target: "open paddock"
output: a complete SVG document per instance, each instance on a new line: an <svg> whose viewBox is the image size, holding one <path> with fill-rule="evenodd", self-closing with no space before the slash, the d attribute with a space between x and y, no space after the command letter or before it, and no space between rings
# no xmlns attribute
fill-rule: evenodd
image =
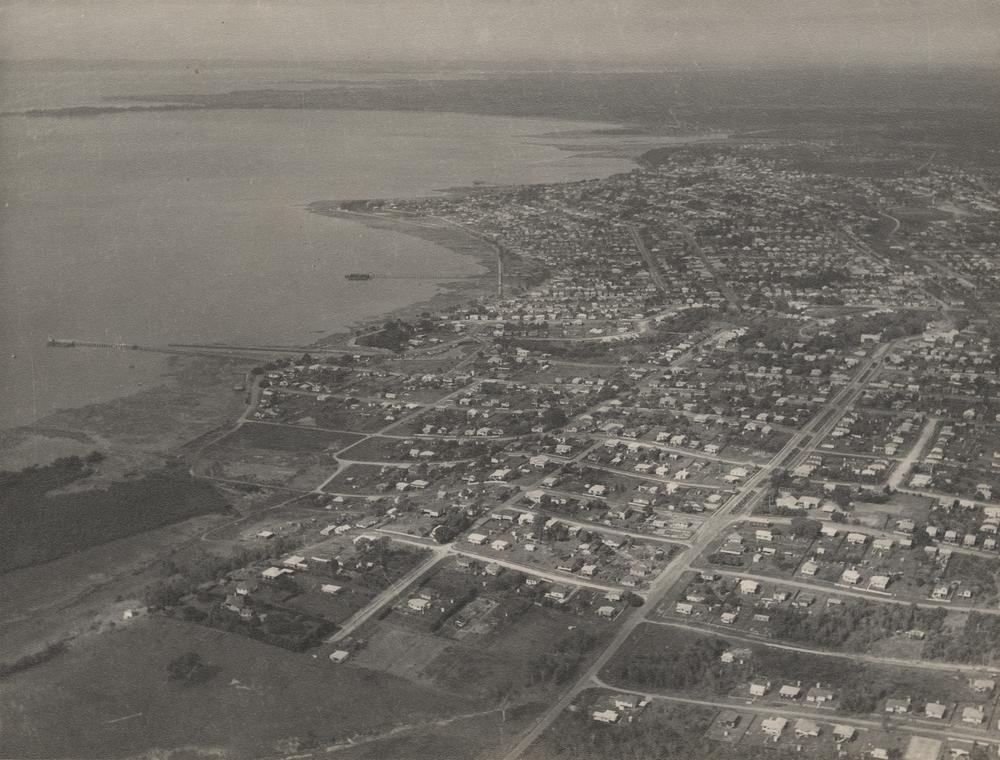
<svg viewBox="0 0 1000 760"><path fill-rule="evenodd" d="M257 423L246 423L233 433L205 449L195 467L199 473L211 477L253 483L263 486L278 486L298 490L309 490L319 485L339 466L334 453L360 440L360 436L348 433L341 434L280 425Z"/></svg>
<svg viewBox="0 0 1000 760"><path fill-rule="evenodd" d="M359 737L349 746L339 745L335 757L339 760L385 760L389 758L405 758L409 760L440 760L444 758L460 758L471 760L490 760L502 756L504 750L517 735L528 728L548 704L537 701L525 703L511 703L504 708L488 703L480 710L470 705L468 711L455 718L439 719L423 725L414 725L402 732L375 738Z"/></svg>
<svg viewBox="0 0 1000 760"><path fill-rule="evenodd" d="M286 651L242 637L155 616L133 626L97 637L53 661L0 681L0 721L4 725L3 754L19 758L133 756L159 748L187 747L204 750L225 745L231 758L255 758L265 754L279 754L282 742L311 735L328 744L364 732L389 730L400 723L423 722L468 711L468 702L394 676ZM168 679L167 664L182 653L197 652L208 667L204 683L185 684Z"/></svg>
<svg viewBox="0 0 1000 760"><path fill-rule="evenodd" d="M266 423L247 422L232 433L219 441L211 448L238 451L250 449L259 449L280 452L292 452L298 454L336 451L344 448L360 440L361 436L348 432L335 432L313 429L306 427Z"/></svg>
<svg viewBox="0 0 1000 760"><path fill-rule="evenodd" d="M424 672L428 665L452 645L447 639L427 633L423 633L395 625L385 621L379 621L370 629L366 630L365 645L357 654L353 661L359 665L402 677L415 682L431 683L432 679L425 678Z"/></svg>

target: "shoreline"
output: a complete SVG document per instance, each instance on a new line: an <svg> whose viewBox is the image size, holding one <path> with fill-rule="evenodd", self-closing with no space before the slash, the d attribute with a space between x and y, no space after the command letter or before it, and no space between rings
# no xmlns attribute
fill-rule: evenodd
<svg viewBox="0 0 1000 760"><path fill-rule="evenodd" d="M481 270L459 278L443 278L434 282L440 291L429 298L401 307L382 312L351 324L346 328L321 337L312 344L317 347L332 347L342 345L345 338L348 344L356 332L391 319L410 319L423 312L441 311L494 293L497 270L496 259L499 251L494 244L457 225L433 218L402 213L349 211L340 207L345 201L315 201L305 206L307 212L364 225L371 228L401 233L432 243L460 255L470 257ZM363 281L357 286L365 287Z"/></svg>
<svg viewBox="0 0 1000 760"><path fill-rule="evenodd" d="M176 429L164 439L162 448L148 440L129 456L129 441L120 437L128 419L138 427L161 415L164 398L174 399L186 392L200 396L207 406L218 407L218 420L232 412L231 399L221 400L232 384L228 379L214 378L205 387L191 386L189 378L194 375L206 378L222 366L245 369L254 364L252 360L235 356L227 360L216 355L174 357L159 383L111 399L54 410L28 423L0 429L0 469L20 469L30 463L44 464L58 457L74 453L81 455L95 449L123 457L134 467L169 454L204 432L204 425L192 425L188 435ZM303 206L308 212L409 235L443 247L454 253L472 258L478 270L458 278L443 278L434 282L438 292L432 296L401 307L376 313L311 341L303 341L302 347L351 349L356 334L391 319L412 319L424 312L435 312L472 301L494 292L497 250L491 243L456 225L423 217L410 219L401 214L351 212L340 208L341 201L316 201Z"/></svg>
<svg viewBox="0 0 1000 760"><path fill-rule="evenodd" d="M129 445L120 438L123 418L131 418L138 428L161 413L156 399L177 394L183 389L200 395L204 401L218 397L219 388L233 385L229 380L218 381L200 391L178 377L206 373L223 364L247 368L264 358L205 356L174 356L158 383L104 400L59 408L26 423L0 428L0 471L8 462L23 465L26 457L37 463L47 463L59 456L78 452L85 446L128 455ZM363 212L342 208L354 199L338 199L294 204L307 212L409 236L434 244L462 257L470 257L475 269L464 276L431 277L437 292L405 306L381 310L329 332L303 337L299 348L289 347L287 354L323 348L349 351L357 347L356 336L394 319L411 321L424 312L437 313L495 294L500 248L493 242L460 225L435 217L397 211ZM459 195L508 185L474 183L439 189L429 194L435 196ZM145 446L144 455L163 456L179 448L177 435L170 435L163 446ZM579 154L578 146L568 146L546 139L547 146ZM621 156L634 165L639 164L635 150L626 150ZM223 416L231 411L230 403L218 403L218 413ZM202 432L199 425L193 425L188 438L195 438ZM565 134L558 131L542 138Z"/></svg>

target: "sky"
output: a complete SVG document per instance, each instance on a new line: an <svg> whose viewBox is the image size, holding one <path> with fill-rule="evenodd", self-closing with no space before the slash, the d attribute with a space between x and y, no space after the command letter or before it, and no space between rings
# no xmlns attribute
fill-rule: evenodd
<svg viewBox="0 0 1000 760"><path fill-rule="evenodd" d="M0 59L72 58L77 59L173 60L177 59L369 62L530 62L707 66L869 64L937 66L960 65L1000 66L1000 0L174 0L0 0Z"/></svg>

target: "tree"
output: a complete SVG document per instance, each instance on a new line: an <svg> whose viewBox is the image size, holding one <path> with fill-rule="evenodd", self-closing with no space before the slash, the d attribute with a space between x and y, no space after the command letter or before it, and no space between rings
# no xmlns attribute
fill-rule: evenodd
<svg viewBox="0 0 1000 760"><path fill-rule="evenodd" d="M567 415L563 410L555 407L548 407L542 414L542 422L547 429L552 428L559 428L566 424L567 420Z"/></svg>
<svg viewBox="0 0 1000 760"><path fill-rule="evenodd" d="M198 653L194 652L187 652L170 661L167 666L168 673L170 680L181 681L185 683L193 683L202 678L207 671L207 667Z"/></svg>
<svg viewBox="0 0 1000 760"><path fill-rule="evenodd" d="M841 484L837 484L831 494L831 496L834 502L842 509L846 509L850 506L852 498L852 492L850 488Z"/></svg>
<svg viewBox="0 0 1000 760"><path fill-rule="evenodd" d="M821 535L822 524L820 521L796 516L791 519L791 533L794 537L805 539L812 541L817 539Z"/></svg>

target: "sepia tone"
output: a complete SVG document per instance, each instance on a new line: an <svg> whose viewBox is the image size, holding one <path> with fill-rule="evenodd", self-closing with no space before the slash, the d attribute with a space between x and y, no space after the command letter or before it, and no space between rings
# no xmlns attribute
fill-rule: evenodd
<svg viewBox="0 0 1000 760"><path fill-rule="evenodd" d="M0 0L0 760L112 759L185 760L756 760L760 759L997 760L1000 754L1000 6L992 0L619 0L259 0Z"/></svg>

